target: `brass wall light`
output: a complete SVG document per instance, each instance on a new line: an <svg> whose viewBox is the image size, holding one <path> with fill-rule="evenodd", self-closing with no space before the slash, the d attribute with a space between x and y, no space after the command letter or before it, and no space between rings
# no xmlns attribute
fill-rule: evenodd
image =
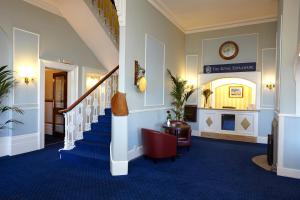
<svg viewBox="0 0 300 200"><path fill-rule="evenodd" d="M34 80L34 71L32 67L30 66L21 66L19 69L19 76L24 79L24 83L27 85L29 85L30 81L33 82Z"/></svg>
<svg viewBox="0 0 300 200"><path fill-rule="evenodd" d="M134 84L140 92L144 93L147 87L147 81L145 77L145 69L140 66L137 60L135 62L135 71L134 80Z"/></svg>
<svg viewBox="0 0 300 200"><path fill-rule="evenodd" d="M269 83L270 84L266 84L266 88L270 89L268 90L273 90L275 88L275 84Z"/></svg>

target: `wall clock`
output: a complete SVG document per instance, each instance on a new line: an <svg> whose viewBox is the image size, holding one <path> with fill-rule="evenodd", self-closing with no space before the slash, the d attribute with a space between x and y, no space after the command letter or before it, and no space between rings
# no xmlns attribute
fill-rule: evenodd
<svg viewBox="0 0 300 200"><path fill-rule="evenodd" d="M226 60L230 60L234 58L238 55L239 49L238 45L235 42L231 41L227 41L225 42L220 46L219 50L219 54L222 58Z"/></svg>

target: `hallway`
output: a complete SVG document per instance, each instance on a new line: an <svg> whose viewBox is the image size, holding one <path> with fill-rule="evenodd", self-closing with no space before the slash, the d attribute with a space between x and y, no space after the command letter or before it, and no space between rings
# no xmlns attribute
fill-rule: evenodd
<svg viewBox="0 0 300 200"><path fill-rule="evenodd" d="M300 180L279 177L274 173L267 172L253 165L251 161L252 156L265 153L265 145L219 141L194 137L192 149L188 152L183 151L183 155L174 162L168 160L159 162L155 165L152 161L141 158L131 162L129 176L111 177L108 164L103 162L102 166L69 163L65 161L59 160L58 150L63 144L52 145L43 150L16 156L0 158L0 174L1 178L0 185L1 190L0 199L20 199L24 200L35 199L155 199L253 199L300 199Z"/></svg>

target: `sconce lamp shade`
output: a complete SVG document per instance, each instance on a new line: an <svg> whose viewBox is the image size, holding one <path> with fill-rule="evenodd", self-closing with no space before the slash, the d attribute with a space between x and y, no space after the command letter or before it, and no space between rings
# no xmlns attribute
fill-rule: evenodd
<svg viewBox="0 0 300 200"><path fill-rule="evenodd" d="M138 79L137 86L138 90L143 93L143 91L144 93L147 87L147 81L145 77L141 77Z"/></svg>

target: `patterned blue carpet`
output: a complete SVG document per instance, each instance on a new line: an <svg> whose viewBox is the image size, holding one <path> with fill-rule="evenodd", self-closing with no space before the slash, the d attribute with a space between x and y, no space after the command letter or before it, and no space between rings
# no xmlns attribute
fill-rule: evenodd
<svg viewBox="0 0 300 200"><path fill-rule="evenodd" d="M155 164L150 160L141 158L131 162L129 166L129 176L111 177L109 170L109 163L105 161L99 162L99 166L92 164L83 164L59 160L57 151L63 144L52 145L43 150L13 157L0 158L0 196L1 200L62 199L78 199L82 200L105 199L132 200L139 199L146 200L150 199L169 200L186 199L190 200L209 199L215 200L220 199L228 199L232 200L239 199L252 200L300 199L300 180L278 177L273 173L267 172L252 164L251 160L253 156L265 153L265 145L220 141L198 138L193 138L193 146L189 152L182 151L183 155L174 162L167 160Z"/></svg>

